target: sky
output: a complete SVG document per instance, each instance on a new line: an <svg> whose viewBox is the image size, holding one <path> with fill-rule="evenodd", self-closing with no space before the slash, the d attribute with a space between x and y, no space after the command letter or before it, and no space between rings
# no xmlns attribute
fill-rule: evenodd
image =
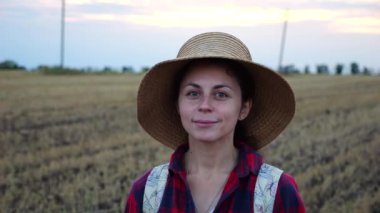
<svg viewBox="0 0 380 213"><path fill-rule="evenodd" d="M283 60L283 65L294 65L302 70L307 64L313 70L317 64L327 64L332 70L337 63L345 64L347 71L350 63L357 62L362 67L366 66L376 72L380 72L380 0L234 0L82 0L66 0L65 33L65 66L69 67L84 68L88 67L101 68L108 66L119 69L123 66L132 66L136 71L146 66L150 67L161 61L175 58L179 49L184 42L196 34L211 31L219 31L232 34L241 39L249 48L254 62L267 66L274 69L278 67L282 32L285 18L287 22L286 41ZM30 69L43 65L59 65L60 61L61 0L0 0L0 61L10 59Z"/></svg>

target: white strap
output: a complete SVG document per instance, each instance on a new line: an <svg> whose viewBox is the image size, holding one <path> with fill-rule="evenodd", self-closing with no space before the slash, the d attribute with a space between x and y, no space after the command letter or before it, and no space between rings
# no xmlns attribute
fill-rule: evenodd
<svg viewBox="0 0 380 213"><path fill-rule="evenodd" d="M165 188L168 174L168 163L162 165L160 165L153 168L147 179L147 180L144 191L143 204L143 212L146 213L154 213L158 212L158 211L162 198Z"/></svg>
<svg viewBox="0 0 380 213"><path fill-rule="evenodd" d="M257 178L254 195L254 213L272 213L274 205L277 188L279 180L283 172L282 170L268 164L263 163L261 167Z"/></svg>
<svg viewBox="0 0 380 213"><path fill-rule="evenodd" d="M259 173L256 183L254 194L254 213L269 213L273 212L273 208L279 180L283 172L283 171L273 166L264 163L261 167ZM168 171L168 163L160 165L153 168L147 179L144 192L143 203L143 213L154 213L158 212L167 181Z"/></svg>

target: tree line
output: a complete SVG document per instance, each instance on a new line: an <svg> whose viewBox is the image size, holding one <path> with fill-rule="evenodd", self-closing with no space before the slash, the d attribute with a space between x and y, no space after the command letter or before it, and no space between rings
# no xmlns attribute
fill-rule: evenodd
<svg viewBox="0 0 380 213"><path fill-rule="evenodd" d="M315 68L314 73L319 74L329 74L342 75L343 71L347 69L347 73L351 74L352 75L359 75L357 74L369 75L374 74L374 71L365 66L361 68L357 62L353 62L348 65L345 65L341 63L336 64L330 71L330 67L325 64L319 64L315 66ZM298 68L293 65L288 65L280 67L279 72L283 74L309 74L312 72L310 66L306 65L303 70L298 69Z"/></svg>
<svg viewBox="0 0 380 213"><path fill-rule="evenodd" d="M286 65L279 68L279 73L284 74L309 74L313 73L320 74L329 74L342 75L344 70L348 73L352 75L356 75L360 74L365 75L370 75L375 74L372 69L365 67L360 67L357 62L353 62L347 65L340 63L336 64L332 69L325 64L320 64L316 65L313 71L310 66L306 65L303 70L300 69L293 65ZM131 66L123 66L120 68L113 68L109 66L105 66L99 69L95 69L90 67L82 68L71 68L65 67L63 70L61 67L57 66L40 65L31 71L37 71L42 72L48 74L71 74L90 73L94 72L107 73L126 73L145 72L149 70L149 66L143 66L140 70L136 70ZM0 70L27 70L25 66L20 65L16 62L12 60L5 60L0 63Z"/></svg>
<svg viewBox="0 0 380 213"><path fill-rule="evenodd" d="M90 73L94 72L99 73L128 73L139 72L139 71L134 70L133 67L129 66L122 66L121 69L112 67L110 66L105 66L102 68L84 67L86 68L76 68L66 67L62 68L59 66L40 65L35 68L29 70L24 66L19 65L18 63L12 60L5 60L1 62L0 63L0 71L18 70L19 71L34 71L41 72L49 74L71 74ZM141 68L140 72L144 72L146 72L150 68L146 66Z"/></svg>

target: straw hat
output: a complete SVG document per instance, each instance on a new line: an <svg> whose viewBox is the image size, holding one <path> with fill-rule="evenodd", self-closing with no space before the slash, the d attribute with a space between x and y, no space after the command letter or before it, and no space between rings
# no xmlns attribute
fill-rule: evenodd
<svg viewBox="0 0 380 213"><path fill-rule="evenodd" d="M178 72L191 61L199 59L212 58L217 58L233 60L241 64L250 75L254 93L252 95L253 105L249 115L241 123L247 135L247 143L257 150L263 147L277 137L289 123L294 115L295 109L295 100L292 90L286 81L279 75L270 69L253 62L248 48L237 38L229 34L218 32L210 32L194 36L185 43L180 49L176 59L161 62L153 66L144 77L141 82L138 93L137 102L137 112L138 120L142 127L154 138L165 145L174 149L181 144L188 141L188 136L181 123L180 117L171 96L175 77Z"/></svg>

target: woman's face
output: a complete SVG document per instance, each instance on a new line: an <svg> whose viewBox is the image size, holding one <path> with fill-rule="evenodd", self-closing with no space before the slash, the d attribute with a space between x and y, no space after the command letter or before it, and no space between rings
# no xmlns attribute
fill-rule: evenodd
<svg viewBox="0 0 380 213"><path fill-rule="evenodd" d="M229 140L233 141L234 131L236 124L238 120L243 120L248 114L251 106L251 102L242 103L241 92L240 86L234 77L227 74L226 69L223 65L213 64L199 64L191 68L181 83L178 100L178 109L181 119L182 125L189 135L189 140L196 140L206 142L210 142L222 140Z"/></svg>

